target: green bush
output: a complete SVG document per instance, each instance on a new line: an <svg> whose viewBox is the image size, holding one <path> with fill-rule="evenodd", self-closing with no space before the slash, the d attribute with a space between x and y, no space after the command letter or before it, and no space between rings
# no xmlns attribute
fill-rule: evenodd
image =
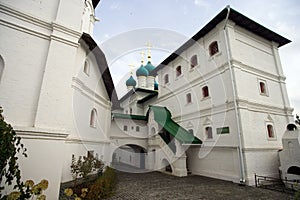
<svg viewBox="0 0 300 200"><path fill-rule="evenodd" d="M104 199L110 197L113 193L114 188L116 183L116 175L114 169L107 167L106 171L104 172L102 176L101 176L90 186L89 191L86 198L89 200Z"/></svg>
<svg viewBox="0 0 300 200"><path fill-rule="evenodd" d="M300 200L300 189L295 192L295 196L294 199L296 200Z"/></svg>
<svg viewBox="0 0 300 200"><path fill-rule="evenodd" d="M4 189L4 185L13 185L13 189L18 189L18 193L13 193L20 197L20 199L25 199L30 197L30 194L28 190L21 179L21 170L19 169L18 158L18 154L28 157L26 153L27 150L21 142L21 138L17 136L17 135L13 128L10 124L6 123L2 114L3 111L0 105L0 186L0 199L5 199L7 196L2 196L2 192ZM15 185L14 183L15 180Z"/></svg>

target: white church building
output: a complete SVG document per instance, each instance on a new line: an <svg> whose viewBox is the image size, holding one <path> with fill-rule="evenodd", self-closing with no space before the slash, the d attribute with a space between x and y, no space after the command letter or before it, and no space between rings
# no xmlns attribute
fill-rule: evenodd
<svg viewBox="0 0 300 200"><path fill-rule="evenodd" d="M49 187L46 191L47 198L58 199L60 184L71 180L70 167L72 154L79 156L92 153L109 165L113 163L124 163L141 169L166 171L177 176L185 176L189 174L201 175L250 185L254 184L254 173L278 177L279 158L278 150L282 148L281 140L287 124L293 121L292 111L287 94L278 48L291 41L257 23L230 7L226 7L185 43L155 67L152 63L149 51L147 64L142 63L136 71L136 79L132 74L126 82L128 93L118 99L104 53L93 39L93 27L96 19L94 10L100 0L63 1L55 0L47 1L13 0L0 2L1 17L0 46L0 105L3 109L5 120L13 126L28 150L28 158L21 158L20 162L23 180L32 179L37 182L43 179L49 180Z"/></svg>

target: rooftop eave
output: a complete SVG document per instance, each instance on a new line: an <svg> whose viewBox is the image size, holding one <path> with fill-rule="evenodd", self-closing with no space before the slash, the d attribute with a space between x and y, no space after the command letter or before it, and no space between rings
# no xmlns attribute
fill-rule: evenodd
<svg viewBox="0 0 300 200"><path fill-rule="evenodd" d="M237 25L243 28L270 41L277 43L279 48L280 47L291 42L292 41L270 30L240 13L235 10L231 8L229 9L226 7L218 14L207 24L199 31L186 42L170 55L157 66L149 75L153 76L157 75L158 71L175 59L183 52L201 38L207 34L221 22L226 18L228 11L229 11L229 20L233 21Z"/></svg>
<svg viewBox="0 0 300 200"><path fill-rule="evenodd" d="M96 8L100 1L101 0L92 0L92 2L94 9Z"/></svg>
<svg viewBox="0 0 300 200"><path fill-rule="evenodd" d="M79 42L88 52L89 53L93 53L93 54L95 58L103 81L109 98L112 104L112 109L116 109L120 108L120 107L116 91L114 85L108 65L104 54L97 44L89 34L85 33L84 32L79 40Z"/></svg>

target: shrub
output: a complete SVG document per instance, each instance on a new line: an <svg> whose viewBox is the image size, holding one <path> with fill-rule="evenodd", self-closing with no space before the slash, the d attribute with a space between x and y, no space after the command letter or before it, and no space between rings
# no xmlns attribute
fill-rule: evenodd
<svg viewBox="0 0 300 200"><path fill-rule="evenodd" d="M295 196L294 199L296 200L300 200L300 189L299 189L295 192Z"/></svg>
<svg viewBox="0 0 300 200"><path fill-rule="evenodd" d="M21 179L21 172L17 161L18 159L17 155L20 153L27 158L26 149L21 142L21 138L17 136L11 125L5 122L2 113L3 111L1 106L0 108L0 171L0 199L4 198L1 191L4 190L3 184L12 185L15 179L16 184L14 185L13 189L18 189L19 193L15 192L14 193L15 196L18 196L23 199L30 197L29 192L25 189L25 186Z"/></svg>
<svg viewBox="0 0 300 200"><path fill-rule="evenodd" d="M101 174L104 166L104 163L93 156L89 157L81 156L78 157L80 158L76 161L75 155L73 153L72 157L71 168L71 172L72 176L75 181L75 185L78 177L83 177L81 178L87 179L89 174L96 171Z"/></svg>
<svg viewBox="0 0 300 200"><path fill-rule="evenodd" d="M102 176L101 176L91 185L88 193L86 198L89 200L103 199L106 198L110 197L113 193L114 188L116 181L116 175L114 169L107 167L106 171L104 172Z"/></svg>

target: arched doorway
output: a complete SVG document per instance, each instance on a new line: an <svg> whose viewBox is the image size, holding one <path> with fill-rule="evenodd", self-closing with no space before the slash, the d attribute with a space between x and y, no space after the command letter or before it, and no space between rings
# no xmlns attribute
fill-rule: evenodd
<svg viewBox="0 0 300 200"><path fill-rule="evenodd" d="M288 168L287 173L289 174L300 175L300 167L294 166L292 166Z"/></svg>
<svg viewBox="0 0 300 200"><path fill-rule="evenodd" d="M112 156L112 167L120 171L133 172L133 173L140 172L145 170L146 166L147 150L142 147L138 145L132 144L129 144L118 147L113 153Z"/></svg>
<svg viewBox="0 0 300 200"><path fill-rule="evenodd" d="M172 173L173 171L172 167L168 160L167 159L163 159L162 162L162 166L163 168L162 169L166 172Z"/></svg>

